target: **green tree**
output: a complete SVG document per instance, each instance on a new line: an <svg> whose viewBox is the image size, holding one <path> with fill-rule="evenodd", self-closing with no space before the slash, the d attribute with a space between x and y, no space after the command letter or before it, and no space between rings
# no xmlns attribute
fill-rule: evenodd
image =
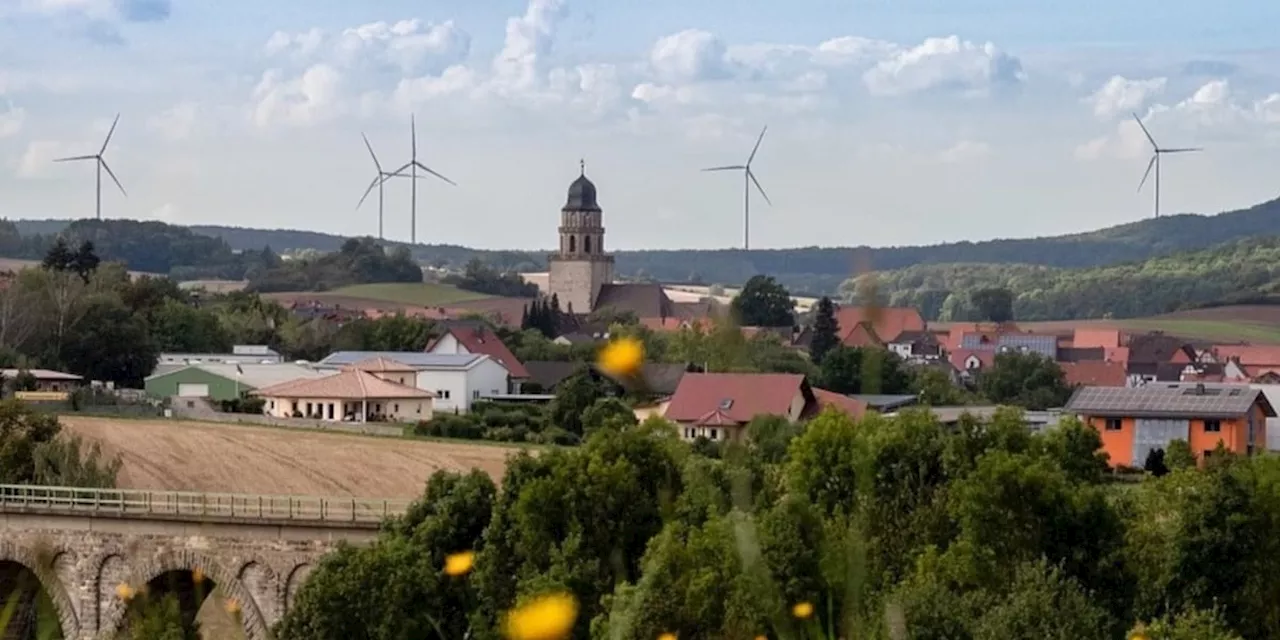
<svg viewBox="0 0 1280 640"><path fill-rule="evenodd" d="M982 396L993 403L1014 405L1032 410L1041 410L1063 406L1073 392L1068 385L1063 371L1054 361L1037 353L1011 351L997 354L990 369L981 373L978 379L978 389Z"/></svg>
<svg viewBox="0 0 1280 640"><path fill-rule="evenodd" d="M809 349L810 355L814 363L820 364L827 353L839 345L839 325L835 315L834 305L829 297L823 296L818 303L812 330L812 336Z"/></svg>
<svg viewBox="0 0 1280 640"><path fill-rule="evenodd" d="M88 283L92 274L96 271L101 261L97 255L92 241L83 240L73 255L69 268L73 271L81 278L83 282Z"/></svg>
<svg viewBox="0 0 1280 640"><path fill-rule="evenodd" d="M1168 473L1169 469L1165 461L1165 451L1161 448L1156 448L1149 451L1147 456L1144 462L1143 469L1154 476L1159 477Z"/></svg>
<svg viewBox="0 0 1280 640"><path fill-rule="evenodd" d="M794 304L789 292L771 276L757 275L748 280L739 294L731 302L731 310L735 320L743 326L788 327L793 325Z"/></svg>
<svg viewBox="0 0 1280 640"><path fill-rule="evenodd" d="M1195 456L1186 440L1180 439L1175 439L1169 443L1165 456L1165 463L1170 471L1174 471L1182 469L1194 469L1197 465Z"/></svg>
<svg viewBox="0 0 1280 640"><path fill-rule="evenodd" d="M66 241L61 237L57 237L49 247L42 260L42 268L55 271L66 271L71 269L75 262L75 252L71 250Z"/></svg>
<svg viewBox="0 0 1280 640"><path fill-rule="evenodd" d="M214 312L204 309L200 309L168 297L149 316L151 334L159 351L164 352L195 353L225 353L230 351L232 344L228 333Z"/></svg>
<svg viewBox="0 0 1280 640"><path fill-rule="evenodd" d="M1243 640L1242 636L1234 632L1222 619L1220 614L1213 610L1189 609L1172 616L1165 617L1148 624L1139 624L1130 632L1130 637L1140 637L1152 640Z"/></svg>
<svg viewBox="0 0 1280 640"><path fill-rule="evenodd" d="M102 295L88 300L80 318L69 330L62 349L62 360L70 371L90 379L112 381L122 385L140 387L144 378L150 374L156 365L159 351L149 333L146 324L115 297Z"/></svg>
<svg viewBox="0 0 1280 640"><path fill-rule="evenodd" d="M55 415L37 413L19 400L9 399L0 401L0 484L30 484L36 476L36 452L40 446L52 441L62 429Z"/></svg>
<svg viewBox="0 0 1280 640"><path fill-rule="evenodd" d="M996 323L1005 323L1013 320L1014 315L1013 306L1014 297L1009 289L997 287L978 289L970 293L971 303L984 320Z"/></svg>
<svg viewBox="0 0 1280 640"><path fill-rule="evenodd" d="M583 368L561 381L557 388L555 397L547 407L548 424L557 427L579 436L585 433L584 415L595 403L606 396L606 387L589 369Z"/></svg>
<svg viewBox="0 0 1280 640"><path fill-rule="evenodd" d="M955 406L971 404L973 399L972 394L958 386L947 373L937 367L920 367L915 370L910 387L910 392L916 394L921 404L932 406Z"/></svg>
<svg viewBox="0 0 1280 640"><path fill-rule="evenodd" d="M1006 595L998 600L977 619L973 635L974 640L1006 640L1014 638L1052 638L1103 639L1115 636L1115 621L1105 609L1097 605L1075 580L1044 561L1040 560L1020 565Z"/></svg>
<svg viewBox="0 0 1280 640"><path fill-rule="evenodd" d="M829 352L824 358L817 377L818 383L822 388L844 394L866 393L871 394L899 394L910 392L912 378L897 355L877 347L851 347L839 346Z"/></svg>
<svg viewBox="0 0 1280 640"><path fill-rule="evenodd" d="M176 594L167 594L158 600L144 596L137 598L130 603L125 630L120 640L201 640L200 623L194 620L191 624L185 624L180 602Z"/></svg>
<svg viewBox="0 0 1280 640"><path fill-rule="evenodd" d="M622 429L638 424L634 411L626 404L617 398L609 397L597 398L582 414L581 417L584 433L589 434L594 430L605 428Z"/></svg>

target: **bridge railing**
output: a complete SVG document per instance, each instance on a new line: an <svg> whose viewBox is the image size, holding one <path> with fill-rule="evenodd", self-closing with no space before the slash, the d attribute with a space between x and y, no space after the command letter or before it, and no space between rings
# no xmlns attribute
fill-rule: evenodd
<svg viewBox="0 0 1280 640"><path fill-rule="evenodd" d="M72 512L103 515L170 517L199 519L206 518L228 518L242 520L273 520L314 521L330 523L351 522L368 523L403 514L410 504L410 500L275 495L223 494L190 492L13 485L0 485L0 512L10 507L31 511Z"/></svg>

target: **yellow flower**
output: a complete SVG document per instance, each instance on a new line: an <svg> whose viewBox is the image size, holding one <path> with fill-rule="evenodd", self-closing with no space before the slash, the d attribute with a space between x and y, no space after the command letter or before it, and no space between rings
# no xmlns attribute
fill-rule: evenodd
<svg viewBox="0 0 1280 640"><path fill-rule="evenodd" d="M193 583L197 584L201 584L205 580L205 576L203 571L200 567L196 567L191 571Z"/></svg>
<svg viewBox="0 0 1280 640"><path fill-rule="evenodd" d="M667 632L669 633L663 633L659 635L657 640L677 640L676 634Z"/></svg>
<svg viewBox="0 0 1280 640"><path fill-rule="evenodd" d="M792 607L792 612L793 616L799 619L806 619L812 616L814 612L814 608L812 604L808 602L799 602Z"/></svg>
<svg viewBox="0 0 1280 640"><path fill-rule="evenodd" d="M755 638L755 640L767 640L767 637L763 635L757 635Z"/></svg>
<svg viewBox="0 0 1280 640"><path fill-rule="evenodd" d="M614 377L627 378L635 376L642 366L644 357L644 348L642 342L634 338L625 337L612 341L600 351L597 362L599 369L607 375Z"/></svg>
<svg viewBox="0 0 1280 640"><path fill-rule="evenodd" d="M473 568L475 557L474 551L464 551L446 556L444 567L444 574L451 576L460 576L469 573Z"/></svg>
<svg viewBox="0 0 1280 640"><path fill-rule="evenodd" d="M116 588L116 593L119 598L127 602L133 598L136 593L136 590L126 583L119 583Z"/></svg>
<svg viewBox="0 0 1280 640"><path fill-rule="evenodd" d="M578 603L572 595L561 593L540 596L509 612L505 627L506 636L512 640L561 640L568 637L574 625L578 609Z"/></svg>
<svg viewBox="0 0 1280 640"><path fill-rule="evenodd" d="M241 607L238 601L234 598L228 598L224 604L224 608L227 613L232 616L237 616L241 611Z"/></svg>

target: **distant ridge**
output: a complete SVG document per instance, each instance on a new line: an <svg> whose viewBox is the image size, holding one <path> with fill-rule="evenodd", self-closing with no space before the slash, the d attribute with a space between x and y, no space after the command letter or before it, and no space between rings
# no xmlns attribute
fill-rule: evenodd
<svg viewBox="0 0 1280 640"><path fill-rule="evenodd" d="M1083 233L1023 239L1003 239L906 247L858 248L876 270L893 270L917 265L954 263L1027 264L1069 268L1104 266L1204 248L1233 240L1280 234L1280 198L1245 209L1210 215L1188 214L1164 216ZM850 276L853 266L853 247L746 250L741 249L624 251L616 252L619 273L670 282L739 283L758 273L773 275L796 293L829 293ZM347 237L319 232L279 229L255 229L210 225L189 226L193 233L220 238L234 250L258 250L268 245L278 252L293 249L337 250ZM546 252L472 249L455 245L418 245L410 247L416 257L429 263L463 264L473 257L500 268L532 271L544 269ZM71 222L64 220L15 220L20 235L57 234Z"/></svg>

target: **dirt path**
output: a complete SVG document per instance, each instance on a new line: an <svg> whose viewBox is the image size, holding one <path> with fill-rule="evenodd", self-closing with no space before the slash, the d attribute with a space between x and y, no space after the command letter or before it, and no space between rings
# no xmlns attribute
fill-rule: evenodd
<svg viewBox="0 0 1280 640"><path fill-rule="evenodd" d="M420 495L427 479L437 469L463 471L478 467L500 481L507 457L519 449L476 444L419 441L260 427L157 420L133 420L64 416L60 418L65 430L101 444L106 453L122 456L123 465L118 482L122 488L238 493L356 496L374 498L414 498Z"/></svg>

